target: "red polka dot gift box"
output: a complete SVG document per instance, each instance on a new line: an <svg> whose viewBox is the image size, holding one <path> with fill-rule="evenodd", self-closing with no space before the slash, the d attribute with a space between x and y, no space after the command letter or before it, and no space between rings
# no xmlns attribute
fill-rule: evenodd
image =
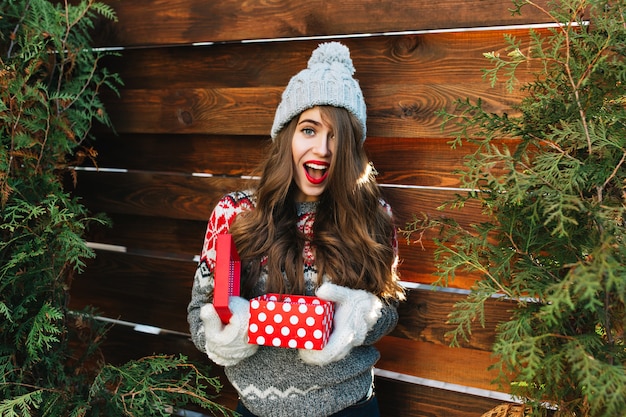
<svg viewBox="0 0 626 417"><path fill-rule="evenodd" d="M334 306L332 302L326 301L313 296L287 295L270 293L250 300L250 316L248 332L249 343L277 347L321 350L327 342L332 329Z"/></svg>

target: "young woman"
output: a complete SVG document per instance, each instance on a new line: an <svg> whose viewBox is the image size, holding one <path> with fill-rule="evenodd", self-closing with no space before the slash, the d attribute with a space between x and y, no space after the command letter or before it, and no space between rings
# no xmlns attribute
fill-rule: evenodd
<svg viewBox="0 0 626 417"><path fill-rule="evenodd" d="M211 215L188 309L188 318L194 344L216 363L225 366L225 373L241 398L237 410L244 416L276 417L379 416L378 405L373 390L373 367L380 356L373 344L394 328L397 322L397 302L404 297L396 275L397 253L396 238L389 205L382 199L363 146L366 130L366 107L359 84L353 77L354 71L348 48L337 42L323 43L313 52L307 67L291 79L278 106L271 133L272 143L257 187L253 190L234 192L222 198ZM294 349L248 344L249 299L269 292L276 293L314 295L335 303L333 330L323 350ZM216 235L231 232L242 262L242 297L230 297L229 307L233 314L228 324L222 324L212 303Z"/></svg>

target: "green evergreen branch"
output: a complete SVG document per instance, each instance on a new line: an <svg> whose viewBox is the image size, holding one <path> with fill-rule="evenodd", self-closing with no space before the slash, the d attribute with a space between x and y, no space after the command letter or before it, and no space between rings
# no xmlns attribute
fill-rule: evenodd
<svg viewBox="0 0 626 417"><path fill-rule="evenodd" d="M174 407L192 402L203 408L228 414L228 410L212 402L210 393L220 389L219 380L208 377L207 369L189 365L187 358L149 357L139 363L131 362L117 374L103 363L100 345L108 328L95 320L93 309L76 312L68 312L67 297L72 281L86 266L86 260L96 256L83 239L87 226L106 221L102 216L91 216L83 205L64 190L64 174L68 172L69 160L77 159L95 119L108 127L111 123L99 97L101 90L107 88L116 93L121 81L119 75L110 73L99 64L104 54L89 47L97 13L112 20L116 16L111 6L92 0L76 2L40 0L2 2L0 8L0 40L8 42L6 55L0 62L0 274L0 415L30 417L122 415L159 416L170 415ZM108 390L118 382L122 384L118 393ZM143 391L133 391L132 384L136 384ZM122 398L125 389L132 393ZM145 401L137 402L142 394Z"/></svg>
<svg viewBox="0 0 626 417"><path fill-rule="evenodd" d="M42 400L42 390L38 390L0 401L0 415L4 417L21 417L30 415L30 408L37 408Z"/></svg>
<svg viewBox="0 0 626 417"><path fill-rule="evenodd" d="M626 325L626 151L626 28L623 1L577 0L550 1L545 9L531 1L514 0L514 13L524 6L537 6L558 25L546 32L531 31L530 45L526 49L513 37L505 36L507 55L484 54L492 69L484 70L484 78L493 85L502 81L508 90L518 82L514 74L522 61L540 63L534 81L520 87L525 96L515 108L518 117L484 111L481 100L458 99L454 111L441 110L442 127L451 125L456 130L449 146L459 149L465 142L475 144L477 150L467 155L458 174L461 186L471 191L444 204L445 208L462 210L469 202L479 204L488 222L462 227L451 219L426 219L407 224L405 231L418 237L409 243L422 242L431 228L440 232L435 241L436 285L448 285L460 271L480 275L467 298L456 304L448 319L455 327L447 334L453 346L472 337L473 326L484 325L484 300L499 292L518 302L510 319L498 324L493 351L499 359L494 368L499 370L500 382L526 403L529 417L547 416L546 402L555 406L559 416L614 417L626 410L626 345L624 333ZM517 146L510 150L502 139L518 138ZM590 16L590 25L581 20L584 14Z"/></svg>

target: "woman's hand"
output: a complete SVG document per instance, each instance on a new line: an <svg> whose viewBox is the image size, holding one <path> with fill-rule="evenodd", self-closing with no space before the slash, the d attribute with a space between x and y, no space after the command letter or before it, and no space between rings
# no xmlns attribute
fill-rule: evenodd
<svg viewBox="0 0 626 417"><path fill-rule="evenodd" d="M336 303L333 321L333 330L325 347L321 350L313 350L299 349L299 355L304 362L321 366L344 358L352 348L362 344L368 332L374 325L381 315L382 303L378 297L364 290L351 289L326 282L320 286L316 293L319 298Z"/></svg>
<svg viewBox="0 0 626 417"><path fill-rule="evenodd" d="M200 315L204 325L206 343L205 347L208 357L216 363L223 366L231 366L252 355L257 351L258 345L248 343L248 325L250 316L249 309L249 301L243 298L232 295L229 299L229 307L233 315L230 319L228 324L224 325L221 321L213 305L214 304L206 304L201 308Z"/></svg>

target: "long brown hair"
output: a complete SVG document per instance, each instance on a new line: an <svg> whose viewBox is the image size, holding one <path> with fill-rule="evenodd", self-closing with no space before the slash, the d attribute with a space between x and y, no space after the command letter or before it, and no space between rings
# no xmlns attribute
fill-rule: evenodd
<svg viewBox="0 0 626 417"><path fill-rule="evenodd" d="M402 289L398 282L396 267L397 255L394 250L395 228L392 219L381 203L381 193L375 180L373 170L361 142L362 130L356 118L344 108L320 106L321 116L332 128L337 141L337 148L333 155L326 187L320 198L313 227L313 237L311 244L315 251L315 264L318 274L318 286L326 274L335 284L357 289L363 289L387 298L403 298ZM261 177L256 192L256 208L239 216L231 228L243 265L242 284L244 293L254 287L261 271L261 259L267 255L268 280L266 291L272 292L304 293L303 250L306 237L296 228L298 219L294 197L297 187L293 179L293 161L291 144L298 119L297 115L277 136L269 148L268 156L261 169ZM285 275L289 284L286 288Z"/></svg>

